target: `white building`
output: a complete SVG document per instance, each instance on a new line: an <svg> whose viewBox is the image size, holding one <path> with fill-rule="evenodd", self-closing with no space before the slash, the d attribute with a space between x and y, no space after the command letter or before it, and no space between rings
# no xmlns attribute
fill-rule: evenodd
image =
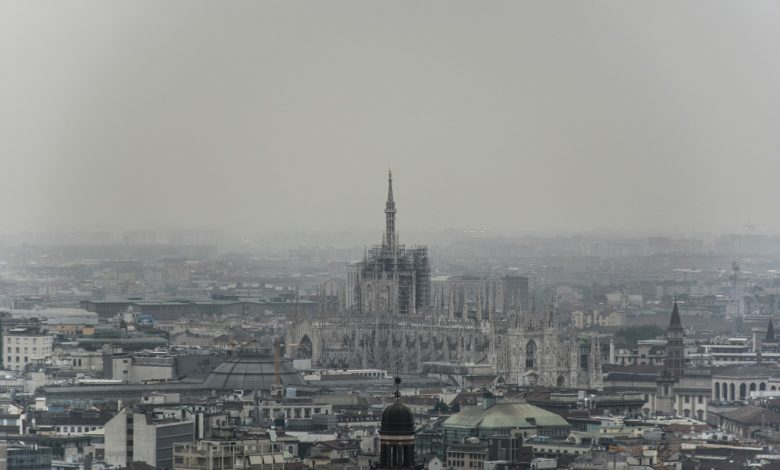
<svg viewBox="0 0 780 470"><path fill-rule="evenodd" d="M173 450L175 443L192 443L196 437L196 417L192 409L184 406L168 405L140 405L132 409L125 407L106 423L104 430L105 436L105 459L108 464L117 467L125 467L136 461L143 462L160 470L169 470L174 467Z"/></svg>
<svg viewBox="0 0 780 470"><path fill-rule="evenodd" d="M36 327L19 327L9 329L4 333L2 345L5 351L3 365L5 369L18 370L24 370L27 364L43 362L51 357L53 346L53 337L45 332Z"/></svg>

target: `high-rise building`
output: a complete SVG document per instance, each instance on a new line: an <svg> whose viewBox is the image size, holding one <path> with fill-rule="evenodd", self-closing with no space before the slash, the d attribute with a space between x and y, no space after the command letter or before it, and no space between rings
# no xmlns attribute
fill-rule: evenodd
<svg viewBox="0 0 780 470"><path fill-rule="evenodd" d="M392 174L388 174L388 193L385 210L386 225L382 243L367 250L362 262L356 264L348 275L347 298L347 307L352 313L369 314L393 314L412 315L425 312L430 305L430 268L427 247L414 247L408 248L399 243L396 228L395 217L397 212L393 195Z"/></svg>

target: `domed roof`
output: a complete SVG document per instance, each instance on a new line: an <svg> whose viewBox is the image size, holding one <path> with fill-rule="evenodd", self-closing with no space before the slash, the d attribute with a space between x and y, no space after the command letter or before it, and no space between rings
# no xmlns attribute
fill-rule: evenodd
<svg viewBox="0 0 780 470"><path fill-rule="evenodd" d="M409 408L397 401L385 409L382 415L381 422L380 434L393 435L405 435L414 434L415 430L413 414Z"/></svg>
<svg viewBox="0 0 780 470"><path fill-rule="evenodd" d="M253 350L244 350L239 352L237 357L232 358L216 367L204 382L204 387L213 390L256 390L269 391L274 384L275 380L275 360L274 356ZM287 360L282 359L280 366L280 376L283 387L307 386L306 382L297 371L295 371Z"/></svg>
<svg viewBox="0 0 780 470"><path fill-rule="evenodd" d="M387 435L413 435L415 431L414 420L412 412L404 405L400 401L400 389L401 377L395 377L394 382L396 386L396 390L394 394L396 401L384 410L381 421L380 434Z"/></svg>
<svg viewBox="0 0 780 470"><path fill-rule="evenodd" d="M559 415L527 403L506 402L498 401L486 409L480 406L463 407L460 412L449 417L442 425L446 428L456 428L479 429L481 433L499 429L523 428L541 426L546 427L568 427L569 423Z"/></svg>

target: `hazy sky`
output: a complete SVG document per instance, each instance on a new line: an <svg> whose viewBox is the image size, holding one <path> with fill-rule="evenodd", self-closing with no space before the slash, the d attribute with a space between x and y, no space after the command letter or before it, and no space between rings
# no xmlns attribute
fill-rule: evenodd
<svg viewBox="0 0 780 470"><path fill-rule="evenodd" d="M472 226L499 230L612 228L741 232L747 221L779 232L780 161L780 2L708 1L675 2L458 2L454 1L200 2L186 1L0 2L0 173L2 177L1 231L61 229L210 228L245 231L284 229L382 229L387 167L394 171L399 231Z"/></svg>

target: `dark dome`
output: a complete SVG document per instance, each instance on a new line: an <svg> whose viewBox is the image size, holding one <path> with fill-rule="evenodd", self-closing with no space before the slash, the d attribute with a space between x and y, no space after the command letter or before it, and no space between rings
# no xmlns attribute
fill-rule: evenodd
<svg viewBox="0 0 780 470"><path fill-rule="evenodd" d="M213 390L260 390L269 391L275 382L275 360L274 356L250 350L239 351L237 357L232 358L216 367L204 382L205 388ZM306 386L307 384L298 372L293 369L288 360L282 358L280 366L280 373L282 385L286 387Z"/></svg>
<svg viewBox="0 0 780 470"><path fill-rule="evenodd" d="M409 408L397 401L385 409L382 415L381 422L380 434L393 435L405 435L414 434L415 429L413 415Z"/></svg>

